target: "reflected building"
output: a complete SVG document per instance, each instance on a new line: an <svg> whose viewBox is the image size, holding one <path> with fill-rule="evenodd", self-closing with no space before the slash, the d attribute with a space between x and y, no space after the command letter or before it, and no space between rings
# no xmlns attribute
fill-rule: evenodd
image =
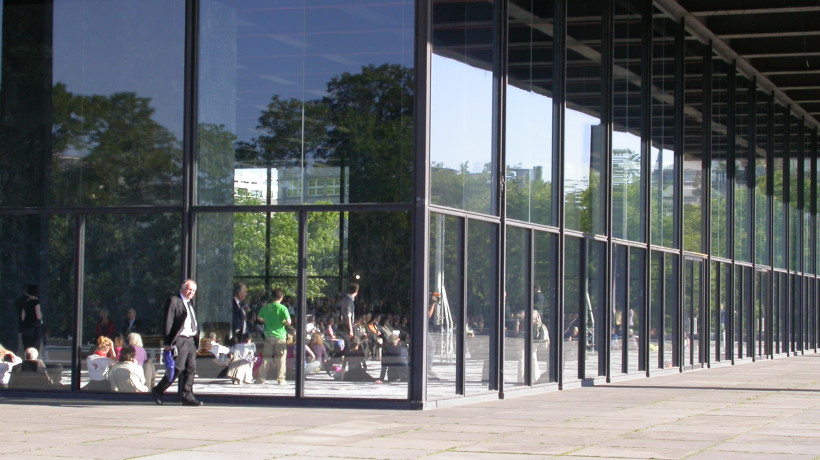
<svg viewBox="0 0 820 460"><path fill-rule="evenodd" d="M420 408L506 396L520 390L549 390L815 352L820 344L818 202L818 83L805 68L814 56L788 51L812 46L788 42L800 33L814 47L815 7L795 11L772 0L752 7L723 0L710 8L690 0L434 0L334 1L183 0L114 2L67 0L0 2L0 234L1 344L16 351L29 343L39 347L47 372L8 391L95 394L104 386L90 384L86 360L104 327L104 310L120 330L133 309L148 357L159 360L162 300L189 276L198 280L197 305L201 336L230 347L247 333L258 350L264 347L256 314L279 288L294 319L284 385L271 385L262 368L254 385L225 385L225 358L201 349L195 392L204 399L235 398L261 404L292 403ZM243 291L240 307L250 322L236 323L233 296ZM360 286L351 311L346 296L353 284ZM771 24L791 33L771 37Z"/></svg>

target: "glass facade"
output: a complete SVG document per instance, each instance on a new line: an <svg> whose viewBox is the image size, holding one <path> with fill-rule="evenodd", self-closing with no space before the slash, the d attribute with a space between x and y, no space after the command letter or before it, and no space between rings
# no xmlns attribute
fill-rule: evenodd
<svg viewBox="0 0 820 460"><path fill-rule="evenodd" d="M0 378L9 390L109 393L117 386L105 371L125 344L142 348L140 363L148 388L163 375L163 305L185 278L198 280L195 302L200 345L194 391L207 398L238 397L253 401L309 400L402 407L433 407L443 400L481 398L529 388L555 389L815 350L820 339L818 312L818 125L793 105L659 6L637 1L437 0L157 1L56 0L51 2L1 2L0 83L0 293L4 296L0 340L13 370ZM285 330L284 375L280 383L261 310L281 293L292 323Z"/></svg>

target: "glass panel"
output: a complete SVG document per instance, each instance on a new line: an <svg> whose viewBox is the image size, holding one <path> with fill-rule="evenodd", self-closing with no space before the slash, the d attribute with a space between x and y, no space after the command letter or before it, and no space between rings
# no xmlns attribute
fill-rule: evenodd
<svg viewBox="0 0 820 460"><path fill-rule="evenodd" d="M243 394L275 394L281 396L293 396L295 391L293 380L295 373L292 362L286 362L286 385L276 385L278 375L274 370L272 342L265 347L265 326L255 320L261 309L273 301L272 289L281 289L286 296L281 303L288 308L293 321L300 303L297 298L298 216L294 213L255 213L198 214L197 219L197 234L209 236L198 238L197 257L199 319L203 322L203 332L216 332L218 342L230 346L243 341L234 331L242 328L242 319L233 319L234 304L227 308L233 295L232 286L236 283L244 283L249 294L239 302L244 311L246 333L258 358L248 374L238 369L236 374L244 374L246 378L240 378L241 383L258 382L262 385L231 388L232 392ZM212 380L201 391L215 391L224 381L216 378L220 371L214 375L208 374ZM226 366L227 362L202 361L208 368L219 365ZM295 320L288 333L294 337Z"/></svg>
<svg viewBox="0 0 820 460"><path fill-rule="evenodd" d="M376 4L283 0L271 4L252 0L206 0L200 6L200 39L198 103L198 201L204 205L409 202L412 189L413 115L413 54L414 18L412 1L388 0Z"/></svg>
<svg viewBox="0 0 820 460"><path fill-rule="evenodd" d="M640 77L642 73L641 48L641 16L642 4L631 0L620 0L615 2L614 45L614 102L614 116L612 138L612 225L614 237L636 241L642 241L643 202L641 168L641 84Z"/></svg>
<svg viewBox="0 0 820 460"><path fill-rule="evenodd" d="M602 130L606 128L601 124L600 117L602 100L601 93L601 77L602 4L594 2L569 2L567 6L567 41L573 44L567 47L567 58L564 160L565 190L565 226L569 229L599 234L604 232L603 203L607 185L603 181L604 160L602 146Z"/></svg>
<svg viewBox="0 0 820 460"><path fill-rule="evenodd" d="M788 275L791 300L791 323L792 327L790 337L790 351L796 352L802 349L803 321L803 311L802 313L803 299L801 293L801 277L793 274Z"/></svg>
<svg viewBox="0 0 820 460"><path fill-rule="evenodd" d="M751 262L749 234L751 229L751 196L749 158L750 139L749 134L751 118L750 81L740 76L736 76L735 105L735 146L734 211L734 255L736 260Z"/></svg>
<svg viewBox="0 0 820 460"><path fill-rule="evenodd" d="M729 184L727 174L727 141L728 101L727 92L728 64L716 57L713 59L712 96L712 125L711 140L712 144L711 181L711 254L720 257L729 257L728 238L728 223L727 200Z"/></svg>
<svg viewBox="0 0 820 460"><path fill-rule="evenodd" d="M663 341L661 336L663 328L663 320L664 284L665 278L662 271L665 268L663 264L664 260L663 253L653 251L651 254L650 277L650 325L648 342L650 359L649 362L649 369L656 369L664 367L663 358Z"/></svg>
<svg viewBox="0 0 820 460"><path fill-rule="evenodd" d="M768 349L767 344L768 340L767 335L768 328L770 328L772 323L768 308L768 299L769 285L771 273L766 271L757 271L755 274L755 283L754 326L755 355L760 357L768 355Z"/></svg>
<svg viewBox="0 0 820 460"><path fill-rule="evenodd" d="M802 270L807 274L815 274L815 269L812 258L812 239L811 241L813 223L812 208L812 162L813 153L817 153L812 148L812 136L808 127L804 127L803 159L801 166L804 170L802 188L801 214L802 226L800 232L802 252Z"/></svg>
<svg viewBox="0 0 820 460"><path fill-rule="evenodd" d="M565 297L562 335L563 339L563 382L577 382L581 377L579 366L579 352L582 348L584 335L583 330L584 326L580 314L585 303L585 297L583 287L586 276L586 269L581 260L584 239L567 237L565 244Z"/></svg>
<svg viewBox="0 0 820 460"><path fill-rule="evenodd" d="M789 263L788 268L792 271L802 271L799 256L802 250L800 235L802 231L800 224L800 216L801 214L798 190L802 189L801 176L799 170L801 166L799 159L802 150L802 146L800 140L800 120L793 117L789 117L790 121L788 150L789 154L788 169L789 167L788 194L788 210L789 240L788 244L789 248Z"/></svg>
<svg viewBox="0 0 820 460"><path fill-rule="evenodd" d="M0 169L7 172L0 181L0 206L91 206L179 204L182 196L181 179L184 55L184 1L150 2L111 2L103 0L56 0L52 2L20 2L5 5L3 11L2 76L3 88Z"/></svg>
<svg viewBox="0 0 820 460"><path fill-rule="evenodd" d="M493 1L477 2L469 0L434 0L432 9L433 33L432 42L430 127L431 203L487 214L496 214L495 197L497 182L495 161L492 155L492 97ZM407 50L414 49L411 43Z"/></svg>
<svg viewBox="0 0 820 460"><path fill-rule="evenodd" d="M743 358L743 328L744 324L742 314L744 306L744 267L736 266L733 269L734 282L733 303L732 333L733 339L733 348L736 358Z"/></svg>
<svg viewBox="0 0 820 460"><path fill-rule="evenodd" d="M309 396L407 399L411 366L409 350L410 336L409 322L410 272L410 214L401 212L362 212L356 213L310 212L307 221L307 321L303 330L307 341L304 392ZM341 319L338 292L349 292L348 286L341 286L343 280L355 280L360 286L355 301L356 308L353 320L354 338L350 338L346 317ZM374 388L372 382L384 382ZM339 325L330 332L337 320Z"/></svg>
<svg viewBox="0 0 820 460"><path fill-rule="evenodd" d="M786 216L785 212L786 192L784 185L786 178L786 163L785 159L786 151L786 145L783 107L775 104L774 113L774 163L773 204L774 248L773 252L774 266L778 268L786 268Z"/></svg>
<svg viewBox="0 0 820 460"><path fill-rule="evenodd" d="M704 46L695 40L685 41L684 73L684 125L683 196L683 242L685 250L700 253L704 253L703 242L703 149L704 145L703 132L703 107L704 67L703 62Z"/></svg>
<svg viewBox="0 0 820 460"><path fill-rule="evenodd" d="M669 247L674 247L673 237L675 221L674 214L674 200L676 199L674 191L675 164L674 123L675 53L675 33L676 23L662 15L658 9L653 12L653 55L652 90L652 140L650 160L651 166L651 240L653 244Z"/></svg>
<svg viewBox="0 0 820 460"><path fill-rule="evenodd" d="M9 300L7 308L3 308L2 325L0 332L0 388L29 389L68 390L72 377L71 363L73 342L74 304L75 229L73 217L62 215L45 216L23 215L17 216L8 215L0 217L0 234L4 243L0 248L3 262L0 266L0 277L4 298Z"/></svg>
<svg viewBox="0 0 820 460"><path fill-rule="evenodd" d="M539 232L535 232L535 246L534 277L535 281L533 302L535 311L539 313L543 324L548 329L545 333L535 318L533 326L537 333L532 336L532 349L537 359L532 363L536 373L541 372L533 384L557 381L557 360L554 352L555 348L552 341L557 337L556 326L558 319L557 292L557 267L555 263L558 253L558 237L554 234Z"/></svg>
<svg viewBox="0 0 820 460"><path fill-rule="evenodd" d="M686 260L684 267L684 323L683 327L684 335L683 341L684 357L683 361L685 365L696 365L703 362L700 345L701 334L700 334L702 315L703 311L702 306L702 272L703 262L699 260Z"/></svg>
<svg viewBox="0 0 820 460"><path fill-rule="evenodd" d="M178 292L181 269L181 217L176 214L123 214L88 215L86 225L86 243L83 309L82 386L85 391L111 391L111 385L104 370L106 364L118 347L123 347L122 327L126 324L128 310L133 309L140 326L136 329L141 335L145 356L142 366L147 388L153 387L155 374L158 382L164 371L159 358L164 322L161 311L167 296ZM195 302L201 333L221 332L209 318L209 312L216 308L205 298L197 298ZM195 392L203 391L209 378L204 365L196 368L198 377L195 383ZM106 358L107 349L100 337L112 339L115 350ZM218 338L224 341L224 334Z"/></svg>
<svg viewBox="0 0 820 460"><path fill-rule="evenodd" d="M630 248L629 310L627 320L628 330L627 334L628 348L628 373L647 370L647 364L644 359L649 341L643 336L644 324L646 324L645 307L646 249L636 248Z"/></svg>
<svg viewBox="0 0 820 460"><path fill-rule="evenodd" d="M681 364L680 353L680 346L681 342L680 329L678 291L678 271L677 256L672 254L665 254L664 259L664 272L665 276L664 289L664 303L663 308L664 312L663 325L663 365L665 368L676 367Z"/></svg>
<svg viewBox="0 0 820 460"><path fill-rule="evenodd" d="M496 281L498 276L496 250L498 227L494 224L477 221L468 221L467 260L467 308L465 314L469 317L479 317L484 319L485 334L478 334L465 341L465 382L467 394L472 394L486 392L488 388L493 386L496 351L493 344L494 331L496 327L494 319L497 313L498 297Z"/></svg>
<svg viewBox="0 0 820 460"><path fill-rule="evenodd" d="M456 393L456 381L458 360L456 356L456 337L460 330L459 324L463 313L463 285L464 281L463 262L465 256L463 248L463 221L455 217L438 214L431 214L430 225L430 259L429 274L431 298L428 313L428 331L426 339L427 367L427 385L428 399L452 396ZM472 331L465 339L468 348L478 348L469 346L474 342L480 342L475 338L489 335L484 316L476 314L469 317L467 323Z"/></svg>
<svg viewBox="0 0 820 460"><path fill-rule="evenodd" d="M758 90L757 97L755 171L755 206L756 210L755 217L755 240L756 264L770 265L769 252L770 233L769 228L769 202L767 193L768 173L767 157L771 147L769 143L769 134L773 131L768 122L769 106L769 96Z"/></svg>
<svg viewBox="0 0 820 460"><path fill-rule="evenodd" d="M629 291L629 248L625 246L615 245L613 249L613 306L610 312L611 316L610 323L612 325L610 335L610 367L609 371L611 375L625 373L626 366L631 357L627 355L627 335L630 329L628 325L631 311L628 307Z"/></svg>
<svg viewBox="0 0 820 460"><path fill-rule="evenodd" d="M711 323L710 338L710 348L715 361L721 361L732 358L731 352L728 348L728 331L726 323L726 303L728 295L728 270L726 265L716 262L712 262L712 283L711 287L712 291L711 296L712 302L710 306Z"/></svg>
<svg viewBox="0 0 820 460"><path fill-rule="evenodd" d="M597 241L585 240L587 248L587 292L584 301L586 327L585 328L585 378L591 378L601 375L605 375L605 370L603 366L606 348L606 330L604 326L606 310L604 300L604 290L608 281L605 259L606 253L605 243Z"/></svg>
<svg viewBox="0 0 820 460"><path fill-rule="evenodd" d="M542 324L539 313L526 311L531 302L532 290L529 285L530 261L530 232L524 229L508 226L506 240L506 271L505 324L504 328L505 334L504 367L505 387L525 384L525 370L529 359L531 381L535 383L542 373L537 366L537 350L532 351L530 358L526 358L525 344L533 335L536 320ZM530 321L533 327L526 327Z"/></svg>
<svg viewBox="0 0 820 460"><path fill-rule="evenodd" d="M508 66L509 75L506 94L506 141L507 175L506 195L508 219L513 219L549 225L553 224L552 211L552 90L552 33L544 25L552 20L553 8L552 1L519 0L510 4L508 21L509 25Z"/></svg>

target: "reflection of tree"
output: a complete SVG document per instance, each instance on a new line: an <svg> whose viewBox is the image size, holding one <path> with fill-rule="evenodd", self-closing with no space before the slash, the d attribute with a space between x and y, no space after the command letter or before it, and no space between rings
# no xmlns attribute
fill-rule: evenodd
<svg viewBox="0 0 820 460"><path fill-rule="evenodd" d="M150 100L129 92L90 96L73 94L60 82L53 87L51 182L51 200L57 205L155 205L181 202L181 144L170 131L152 119L154 112ZM108 308L114 321L118 323L124 316L127 309L133 307L148 325L156 320L156 302L167 292L172 291L179 276L180 217L172 214L111 214L99 216L88 215L86 232L85 293L84 326L87 338L92 334L98 308ZM68 314L55 313L49 326L52 332L64 336L70 333L70 316L73 293L62 274L72 273L73 247L72 228L52 219L48 275L50 284L63 289L50 289L45 295L51 304Z"/></svg>
<svg viewBox="0 0 820 460"><path fill-rule="evenodd" d="M151 118L155 114L148 98L142 98L131 92L115 93L109 96L97 95L86 96L69 93L63 83L56 83L53 92L53 202L57 205L113 205L178 203L180 199L181 145L172 133Z"/></svg>
<svg viewBox="0 0 820 460"><path fill-rule="evenodd" d="M259 118L258 137L248 142L240 142L235 145L237 161L251 166L269 168L296 168L324 164L339 168L340 184L349 183L349 197L344 201L378 203L409 202L412 195L413 133L413 70L396 65L366 66L358 74L344 73L328 81L327 96L315 100L283 99L275 94ZM344 268L363 277L369 297L389 302L406 301L409 290L409 242L409 221L404 214L357 213L348 215L348 259ZM311 276L339 276L339 245L343 237L338 213L310 213L308 223L310 233L308 271ZM294 260L281 262L296 268L296 239L271 250L272 257L279 253ZM272 219L273 235L297 235L289 229L295 222ZM310 278L308 298L331 289L323 278ZM256 263L237 253L235 260L235 273L249 273L252 268L244 265ZM256 244L242 242L244 248Z"/></svg>
<svg viewBox="0 0 820 460"><path fill-rule="evenodd" d="M234 213L233 259L235 276L244 279L257 277L265 273L265 247L266 235L265 228L267 217L265 212ZM308 256L308 276L328 275L327 267L331 267L331 273L337 263L339 247L338 230L339 219L337 213L320 212L308 214L309 251ZM273 277L295 278L297 274L298 252L298 221L296 213L288 212L271 213L271 226L276 230L271 234L270 257ZM327 280L320 278L310 278L307 285L308 299L322 295L328 286ZM238 205L261 204L257 198L242 196L236 198ZM287 286L278 284L274 280L274 285L288 291L287 295L294 295Z"/></svg>

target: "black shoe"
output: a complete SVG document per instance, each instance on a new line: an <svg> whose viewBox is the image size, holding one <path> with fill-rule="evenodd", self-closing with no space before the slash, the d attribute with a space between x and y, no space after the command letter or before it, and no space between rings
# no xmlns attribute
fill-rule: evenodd
<svg viewBox="0 0 820 460"><path fill-rule="evenodd" d="M151 390L151 394L154 402L158 405L163 405L162 396L162 394L157 391L156 387Z"/></svg>
<svg viewBox="0 0 820 460"><path fill-rule="evenodd" d="M182 400L182 405L185 406L192 406L196 407L201 406L204 404L200 401L195 399L191 400Z"/></svg>

